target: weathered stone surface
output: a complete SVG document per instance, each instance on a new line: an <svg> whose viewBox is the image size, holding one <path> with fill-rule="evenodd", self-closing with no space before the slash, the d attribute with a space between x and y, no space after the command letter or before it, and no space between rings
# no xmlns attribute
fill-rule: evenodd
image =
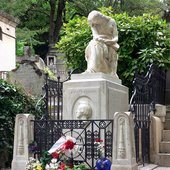
<svg viewBox="0 0 170 170"><path fill-rule="evenodd" d="M93 40L91 40L86 48L85 53L85 58L87 62L87 69L84 73L90 73L101 72L113 75L113 76L117 76L117 63L118 57L116 51L119 47L118 43L117 45L118 37L117 26L115 20L109 17L102 14L98 11L93 11L89 13L88 17L88 21L92 31L93 36Z"/></svg>
<svg viewBox="0 0 170 170"><path fill-rule="evenodd" d="M150 135L150 139L153 139L150 142L150 158L152 163L158 162L157 161L159 150L159 145L162 139L162 131L163 127L162 126L162 122L160 118L155 116L152 116L151 119Z"/></svg>
<svg viewBox="0 0 170 170"><path fill-rule="evenodd" d="M71 80L64 83L63 96L63 118L66 119L76 119L76 112L79 105L82 101L88 103L91 108L92 112L92 116L89 118L94 119L108 119L106 118L113 119L114 112L118 111L123 112L128 110L128 88L122 85L121 86L121 82L118 78L114 78L110 75L105 74L101 73L93 73L89 74L81 74L73 75Z"/></svg>
<svg viewBox="0 0 170 170"><path fill-rule="evenodd" d="M112 163L111 170L135 170L139 169L137 167L135 152L134 132L134 124L132 116L133 115L129 112L125 112L119 113L121 112L116 112L114 116L114 119L113 144Z"/></svg>
<svg viewBox="0 0 170 170"><path fill-rule="evenodd" d="M20 61L20 63L19 67L11 72L9 78L12 83L16 84L21 87L28 93L35 96L39 97L43 95L44 92L43 92L42 88L45 83L45 74L42 69L45 65L43 63L42 59L34 57L30 57L29 59L23 58L24 59Z"/></svg>
<svg viewBox="0 0 170 170"><path fill-rule="evenodd" d="M25 170L26 168L26 163L28 162L29 154L28 147L29 143L30 143L34 140L33 131L33 125L31 122L31 120L34 120L34 116L29 114L19 114L16 116L15 125L15 133L14 140L13 155L12 166L12 170Z"/></svg>

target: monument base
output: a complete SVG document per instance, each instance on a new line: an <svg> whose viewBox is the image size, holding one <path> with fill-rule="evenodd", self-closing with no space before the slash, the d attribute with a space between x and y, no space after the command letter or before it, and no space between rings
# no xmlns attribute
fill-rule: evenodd
<svg viewBox="0 0 170 170"><path fill-rule="evenodd" d="M12 170L25 170L26 169L26 165L28 161L28 159L24 159L26 160L20 160L12 161Z"/></svg>
<svg viewBox="0 0 170 170"><path fill-rule="evenodd" d="M89 73L87 74L76 74L72 75L71 80L64 83L63 88L63 119L113 119L114 113L118 111L119 112L124 112L128 110L128 88L124 86L121 84L121 80L116 77L111 76L107 74L101 73Z"/></svg>

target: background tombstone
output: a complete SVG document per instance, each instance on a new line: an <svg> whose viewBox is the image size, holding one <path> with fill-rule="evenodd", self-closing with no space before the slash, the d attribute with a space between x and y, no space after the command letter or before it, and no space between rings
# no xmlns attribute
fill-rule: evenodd
<svg viewBox="0 0 170 170"><path fill-rule="evenodd" d="M24 49L24 56L22 57L17 57L18 67L10 72L8 78L12 83L17 85L21 87L29 94L33 95L37 97L41 97L44 93L42 89L42 88L45 83L45 79L46 77L44 69L45 68L45 64L43 60L38 56L36 55L32 56L31 52L31 48L28 46L27 45Z"/></svg>

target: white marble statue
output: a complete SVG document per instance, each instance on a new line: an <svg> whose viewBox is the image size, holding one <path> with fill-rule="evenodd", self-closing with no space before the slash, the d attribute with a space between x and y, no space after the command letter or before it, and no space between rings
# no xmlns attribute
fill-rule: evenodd
<svg viewBox="0 0 170 170"><path fill-rule="evenodd" d="M87 69L84 73L89 73L102 72L108 74L110 74L117 77L117 63L118 57L116 52L119 47L118 43L117 45L118 37L117 26L115 20L109 17L104 15L97 11L93 11L89 13L88 18L89 26L90 24L93 36L93 39L91 40L86 48L85 53L85 58L87 62Z"/></svg>

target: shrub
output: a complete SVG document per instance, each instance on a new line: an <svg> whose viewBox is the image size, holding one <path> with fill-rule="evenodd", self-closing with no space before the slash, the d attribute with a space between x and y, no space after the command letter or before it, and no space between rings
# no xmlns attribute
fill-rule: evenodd
<svg viewBox="0 0 170 170"><path fill-rule="evenodd" d="M166 22L159 17L161 16L153 16L149 14L143 14L143 16L131 17L126 13L120 14L113 14L112 9L110 8L102 8L101 11L102 13L115 19L118 27L119 37L118 45L119 43L120 47L118 51L119 56L118 73L119 76L122 80L124 85L130 86L132 82L133 77L136 70L139 72L146 70L147 66L152 63L156 63L158 65L163 67L168 66L170 67L170 36L168 35L167 26ZM64 25L64 31L65 35L61 37L61 41L55 46L65 53L67 61L69 67L74 68L80 67L86 69L85 53L84 55L85 49L88 43L92 38L92 37L89 25L87 23L87 18L83 17L76 17Z"/></svg>
<svg viewBox="0 0 170 170"><path fill-rule="evenodd" d="M31 113L36 115L41 114L41 111L38 112L35 108L36 101L37 100L30 96L28 96L20 89L12 85L1 79L0 80L0 156L0 167L7 166L9 166L11 162L12 158L12 149L14 136L14 132L15 116L20 113Z"/></svg>

